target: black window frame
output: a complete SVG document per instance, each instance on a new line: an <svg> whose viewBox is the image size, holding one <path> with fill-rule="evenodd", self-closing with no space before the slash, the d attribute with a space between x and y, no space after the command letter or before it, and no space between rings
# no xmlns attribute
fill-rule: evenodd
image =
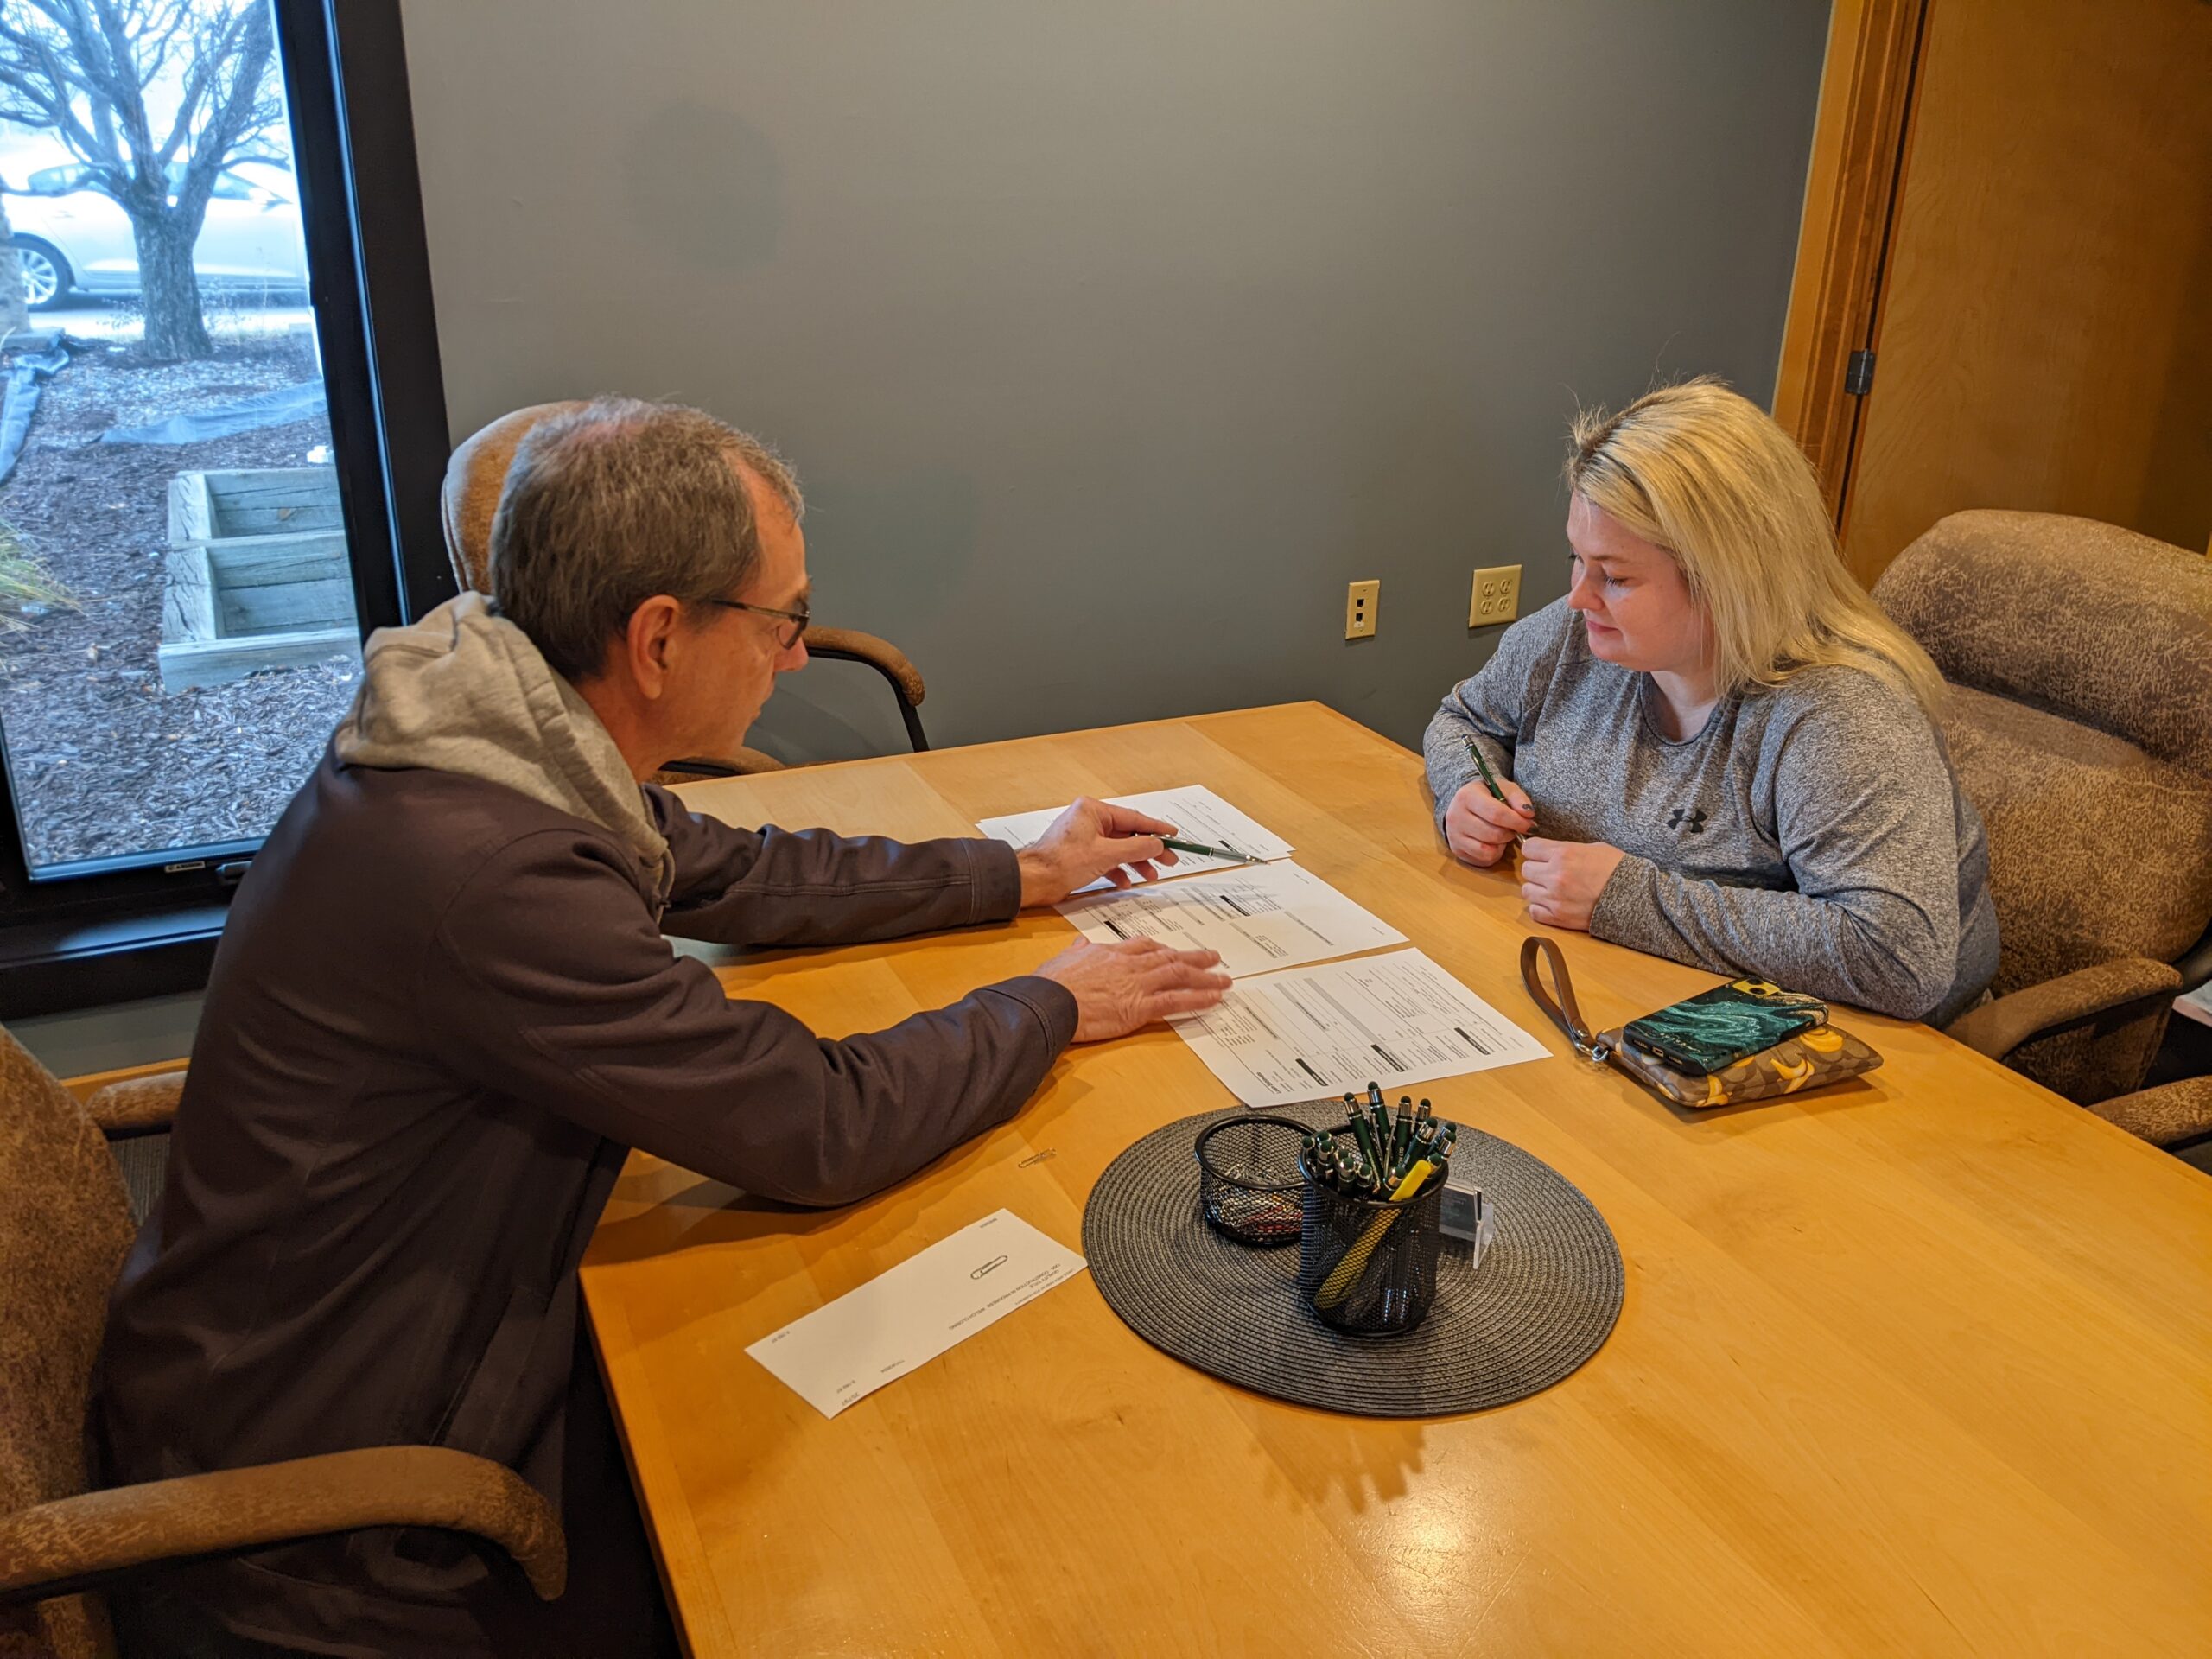
<svg viewBox="0 0 2212 1659"><path fill-rule="evenodd" d="M270 0L281 54L304 231L359 621L363 632L418 616L454 593L437 499L450 446L410 104L400 0ZM257 842L178 854L162 865L35 883L30 880L7 769L0 764L0 1020L199 988L205 985L232 890Z"/></svg>

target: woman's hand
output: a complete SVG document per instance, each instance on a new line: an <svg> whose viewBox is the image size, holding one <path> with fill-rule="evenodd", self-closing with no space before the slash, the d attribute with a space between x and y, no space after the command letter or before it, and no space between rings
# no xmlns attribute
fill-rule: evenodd
<svg viewBox="0 0 2212 1659"><path fill-rule="evenodd" d="M1533 920L1552 926L1587 931L1594 904L1617 866L1627 855L1620 849L1607 843L1582 843L1529 837L1522 848L1522 895Z"/></svg>
<svg viewBox="0 0 2212 1659"><path fill-rule="evenodd" d="M1479 868L1496 865L1519 836L1524 836L1536 826L1533 804L1518 785L1508 779L1501 785L1507 798L1503 804L1492 797L1479 779L1464 786L1453 798L1447 809L1444 827L1447 847L1456 858Z"/></svg>

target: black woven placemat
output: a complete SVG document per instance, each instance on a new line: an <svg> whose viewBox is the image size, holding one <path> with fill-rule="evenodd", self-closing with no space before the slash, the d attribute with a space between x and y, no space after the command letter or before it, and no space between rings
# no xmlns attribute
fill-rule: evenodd
<svg viewBox="0 0 2212 1659"><path fill-rule="evenodd" d="M1083 1241L1091 1277L1116 1315L1154 1346L1208 1373L1281 1400L1357 1414L1406 1417L1468 1412L1520 1400L1566 1377L1599 1349L1611 1329L1623 1302L1623 1263L1608 1225L1586 1197L1551 1167L1508 1142L1464 1127L1452 1158L1456 1169L1471 1166L1497 1215L1497 1231L1478 1268L1470 1268L1465 1247L1446 1238L1434 1306L1422 1325L1407 1336L1376 1338L1342 1335L1319 1322L1296 1294L1299 1248L1254 1249L1234 1244L1206 1226L1199 1212L1194 1141L1203 1126L1243 1109L1188 1117L1146 1135L1118 1156L1096 1184L1084 1210ZM1341 1121L1339 1103L1268 1109L1315 1125Z"/></svg>

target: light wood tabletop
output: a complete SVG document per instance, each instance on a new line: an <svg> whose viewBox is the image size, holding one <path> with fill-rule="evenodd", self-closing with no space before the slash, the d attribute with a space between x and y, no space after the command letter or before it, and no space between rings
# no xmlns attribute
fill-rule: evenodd
<svg viewBox="0 0 2212 1659"><path fill-rule="evenodd" d="M1422 1086L1440 1112L1523 1147L1582 1188L1610 1222L1625 1261L1625 1306L1599 1354L1550 1391L1492 1411L1427 1421L1356 1420L1260 1398L1166 1358L1120 1324L1082 1274L828 1421L747 1357L747 1345L1001 1206L1078 1250L1084 1200L1107 1163L1148 1129L1232 1100L1170 1030L1071 1051L1019 1116L874 1199L829 1213L775 1208L640 1154L631 1160L583 1273L601 1356L679 1620L694 1654L2207 1654L2212 1643L2212 1180L1926 1028L1847 1012L1887 1059L1870 1080L1766 1104L1694 1115L1576 1058L1520 987L1517 946L1530 931L1511 875L1457 866L1432 832L1417 756L1309 703L802 770L686 788L693 809L733 821L921 837L970 833L978 817L1185 784L1205 784L1296 845L1296 861L1370 909L1552 1050L1552 1058ZM1050 910L997 927L852 949L731 957L716 967L732 995L769 999L830 1037L878 1027L1035 966L1073 936ZM1560 933L1587 1016L1609 1026L1711 983L1711 975Z"/></svg>

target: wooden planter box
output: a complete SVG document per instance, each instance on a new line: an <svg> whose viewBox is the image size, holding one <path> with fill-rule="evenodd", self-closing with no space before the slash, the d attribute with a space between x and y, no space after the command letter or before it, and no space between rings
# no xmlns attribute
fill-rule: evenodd
<svg viewBox="0 0 2212 1659"><path fill-rule="evenodd" d="M158 660L165 691L226 683L259 671L317 663L342 653L359 657L359 639L340 499L334 469L327 467L185 473L171 481L167 581Z"/></svg>

